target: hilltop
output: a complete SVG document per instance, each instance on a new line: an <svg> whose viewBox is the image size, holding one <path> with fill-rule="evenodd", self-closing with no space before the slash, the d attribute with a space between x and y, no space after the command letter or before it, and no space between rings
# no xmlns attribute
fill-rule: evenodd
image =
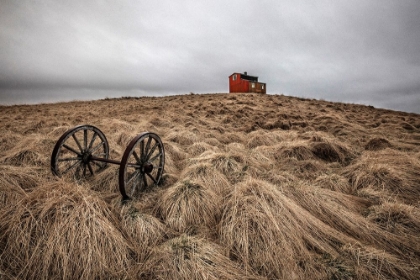
<svg viewBox="0 0 420 280"><path fill-rule="evenodd" d="M76 279L386 279L418 279L420 266L420 115L374 108L367 106L275 95L241 94L192 94L177 96L107 99L95 101L32 105L0 106L0 137L0 279L41 279L45 278ZM90 124L99 128L107 137L110 148L110 158L120 161L127 145L133 137L144 131L154 132L161 137L166 153L166 163L161 185L149 188L138 199L122 204L118 186L118 165L112 165L88 180L74 180L52 176L50 168L50 158L55 144L62 134L78 124Z"/></svg>

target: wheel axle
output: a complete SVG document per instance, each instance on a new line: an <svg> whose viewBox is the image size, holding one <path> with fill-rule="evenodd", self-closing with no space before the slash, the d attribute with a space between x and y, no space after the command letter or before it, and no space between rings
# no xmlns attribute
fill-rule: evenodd
<svg viewBox="0 0 420 280"><path fill-rule="evenodd" d="M107 163L119 165L119 189L124 201L139 196L141 192L153 185L159 185L163 173L165 161L165 155L163 143L157 134L149 132L142 133L133 138L125 150L121 161L109 159L109 149L108 142L104 134L96 127L89 125L81 125L69 130L62 135L57 142L53 150L51 158L51 170L54 175L59 176L72 176L76 179L80 179L92 177L98 172L106 168Z"/></svg>

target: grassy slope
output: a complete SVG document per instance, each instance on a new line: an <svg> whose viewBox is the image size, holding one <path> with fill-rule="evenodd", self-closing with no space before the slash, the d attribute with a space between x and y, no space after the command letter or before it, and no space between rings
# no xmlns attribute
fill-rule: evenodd
<svg viewBox="0 0 420 280"><path fill-rule="evenodd" d="M420 273L420 116L363 106L289 97L278 95L209 94L149 98L109 99L100 101L0 107L0 257L0 278L13 279L67 278L194 279L416 279ZM107 137L111 148L111 158L120 160L128 142L141 131L154 131L162 138L166 151L166 162L163 186L147 191L140 199L121 206L117 180L118 166L111 166L90 180L77 183L71 180L54 178L50 173L49 161L54 144L64 132L78 124L92 124L101 129Z"/></svg>

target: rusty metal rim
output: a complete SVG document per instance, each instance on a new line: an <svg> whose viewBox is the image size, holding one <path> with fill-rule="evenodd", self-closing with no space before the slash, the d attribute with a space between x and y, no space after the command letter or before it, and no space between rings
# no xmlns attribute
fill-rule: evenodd
<svg viewBox="0 0 420 280"><path fill-rule="evenodd" d="M127 171L128 161L136 144L144 140L148 136L155 140L158 147L162 154L159 157L159 168L160 168L157 172L156 178L152 178L155 184L159 184L162 175L165 162L165 158L164 147L162 142L160 138L157 134L150 132L143 132L131 140L124 153L121 162L119 172L119 189L122 196L123 202L131 199L127 194L126 189L126 185L125 176ZM148 174L151 172L149 165L148 158L145 158L143 154L140 154L140 159L145 161L144 163L142 162L139 166L148 166L146 170L142 170L143 168L139 168L140 172L146 177L146 173L150 176L152 175ZM146 157L148 151L142 151L146 153Z"/></svg>
<svg viewBox="0 0 420 280"><path fill-rule="evenodd" d="M53 150L51 157L51 170L54 175L58 176L62 175L57 166L58 157L60 150L64 145L67 140L68 139L77 132L81 130L86 131L91 130L99 136L103 142L104 149L105 155L105 159L108 159L109 155L109 146L106 137L101 130L94 126L90 125L79 125L65 132L59 139L56 143ZM94 159L91 157L83 159L83 151L78 152L75 150L72 152L81 158L81 164L85 160L89 161ZM105 168L106 163L100 168L101 169ZM77 167L76 163L73 167ZM88 141L85 138L84 141ZM87 144L85 143L87 147Z"/></svg>

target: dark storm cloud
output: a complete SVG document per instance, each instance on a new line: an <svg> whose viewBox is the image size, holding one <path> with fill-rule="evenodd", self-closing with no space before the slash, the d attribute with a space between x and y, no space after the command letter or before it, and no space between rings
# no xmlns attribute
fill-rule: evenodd
<svg viewBox="0 0 420 280"><path fill-rule="evenodd" d="M12 90L18 88L36 89L45 88L80 88L122 91L129 90L150 94L201 92L224 92L228 90L227 78L232 72L243 71L259 76L267 85L269 92L347 102L360 103L420 113L420 4L417 0L397 1L231 1L12 1L0 0L0 88ZM0 102L6 93L0 89Z"/></svg>

